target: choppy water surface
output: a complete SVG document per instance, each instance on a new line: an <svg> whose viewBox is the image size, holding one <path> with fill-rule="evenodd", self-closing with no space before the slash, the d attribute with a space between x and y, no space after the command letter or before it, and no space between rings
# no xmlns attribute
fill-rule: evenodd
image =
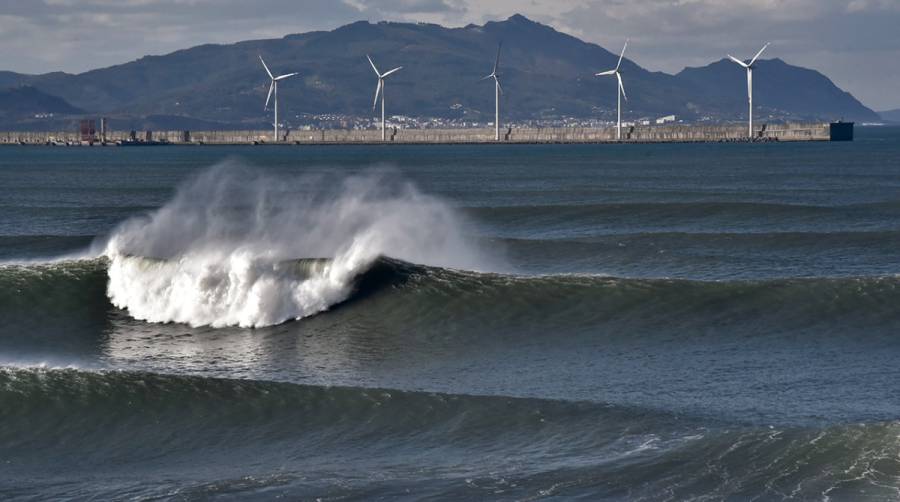
<svg viewBox="0 0 900 502"><path fill-rule="evenodd" d="M1 148L0 153L0 498L195 499L632 499L763 499L892 500L900 496L900 277L900 129L861 129L851 144L320 147Z"/></svg>

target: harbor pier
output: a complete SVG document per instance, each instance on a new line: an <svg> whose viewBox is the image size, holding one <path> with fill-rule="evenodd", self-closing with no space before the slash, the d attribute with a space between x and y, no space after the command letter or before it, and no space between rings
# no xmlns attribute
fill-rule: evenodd
<svg viewBox="0 0 900 502"><path fill-rule="evenodd" d="M313 145L376 144L387 143L398 144L569 144L614 143L653 143L758 142L839 141L852 141L854 124L847 122L815 123L763 124L755 128L753 138L748 138L746 126L740 125L672 125L632 126L624 128L622 140L617 140L615 127L596 128L582 127L509 127L501 130L500 141L495 140L494 128L474 129L388 129L385 142L381 138L381 131L377 129L359 130L336 129L286 130L276 142L272 131L253 130L235 131L105 131L102 137L86 137L78 131L38 132L0 132L0 145L52 145L56 146L107 145L131 146L162 145L249 145L282 144Z"/></svg>

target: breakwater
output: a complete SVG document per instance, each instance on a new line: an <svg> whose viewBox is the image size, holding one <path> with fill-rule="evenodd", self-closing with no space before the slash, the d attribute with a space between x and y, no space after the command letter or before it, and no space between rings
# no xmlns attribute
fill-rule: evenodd
<svg viewBox="0 0 900 502"><path fill-rule="evenodd" d="M111 131L104 136L86 137L77 132L0 132L0 144L15 145L53 145L120 144L124 145L175 144L193 145L214 144L248 145L276 143L272 131L248 130L243 131ZM621 142L644 143L683 142L750 142L744 125L717 125L713 126L691 125L633 126L623 128ZM501 131L501 143L616 143L616 128L561 127L527 128L511 127ZM853 139L853 124L849 123L763 124L755 128L753 141L844 141ZM387 143L410 144L463 144L496 143L493 129L406 129L390 128ZM289 130L280 138L280 142L292 144L371 144L382 143L380 130L321 129L317 130Z"/></svg>

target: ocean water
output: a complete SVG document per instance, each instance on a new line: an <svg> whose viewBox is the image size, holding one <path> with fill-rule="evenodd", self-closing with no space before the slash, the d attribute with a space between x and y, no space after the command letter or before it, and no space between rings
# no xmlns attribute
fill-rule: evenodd
<svg viewBox="0 0 900 502"><path fill-rule="evenodd" d="M896 500L900 491L900 128L861 128L855 142L820 144L268 147L0 148L0 499L451 500Z"/></svg>

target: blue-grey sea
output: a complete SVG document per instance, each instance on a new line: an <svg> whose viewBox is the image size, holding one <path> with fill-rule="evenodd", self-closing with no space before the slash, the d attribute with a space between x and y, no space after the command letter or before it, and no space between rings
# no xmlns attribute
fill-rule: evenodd
<svg viewBox="0 0 900 502"><path fill-rule="evenodd" d="M900 488L900 128L858 128L853 143L408 146L1 147L0 152L0 499L7 500L545 500L897 500Z"/></svg>

